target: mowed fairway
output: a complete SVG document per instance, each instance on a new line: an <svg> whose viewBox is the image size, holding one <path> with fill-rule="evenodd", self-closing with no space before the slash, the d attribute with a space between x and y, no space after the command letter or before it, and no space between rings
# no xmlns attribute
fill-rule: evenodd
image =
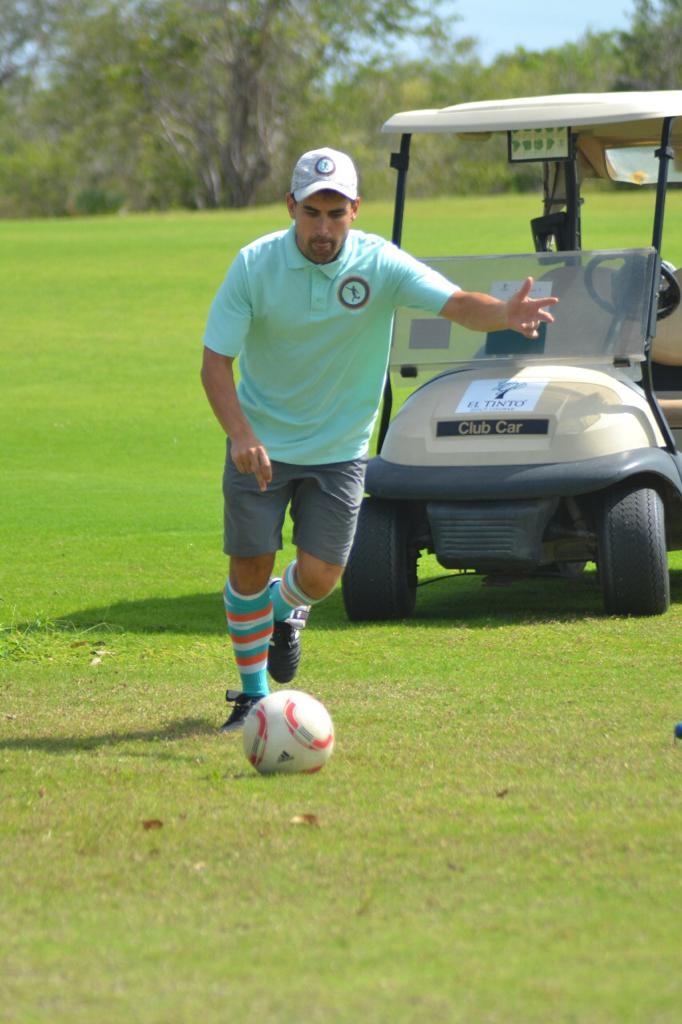
<svg viewBox="0 0 682 1024"><path fill-rule="evenodd" d="M224 442L201 391L198 375L203 322L213 293L238 245L285 223L283 206L246 212L0 224L1 263L0 480L0 1020L5 1024L241 1024L245 1022L332 1024L497 1024L667 1024L679 1021L681 1000L682 742L673 742L673 726L682 716L682 557L671 555L673 607L659 619L605 618L595 577L493 588L468 575L435 582L419 591L417 617L401 624L349 625L338 593L312 614L297 685L323 699L334 719L338 738L333 759L320 775L260 778L245 761L239 738L219 736L225 686L235 684L222 616L221 469ZM536 198L415 203L407 212L405 245L419 255L527 249ZM585 247L648 243L652 196L611 195L597 222L585 211ZM668 258L682 264L681 196L670 210ZM357 226L388 233L389 205L367 204ZM483 233L491 211L497 215L494 233ZM422 579L443 575L429 562Z"/></svg>

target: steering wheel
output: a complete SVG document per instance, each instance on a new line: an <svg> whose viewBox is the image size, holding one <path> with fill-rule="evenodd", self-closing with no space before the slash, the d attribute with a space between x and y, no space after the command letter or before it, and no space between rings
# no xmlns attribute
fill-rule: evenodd
<svg viewBox="0 0 682 1024"><path fill-rule="evenodd" d="M612 254L605 254L591 258L585 267L584 276L585 286L590 296L597 305L608 313L614 315L617 310L613 300L606 296L601 294L595 284L595 273L600 265L608 261L612 264L614 257ZM612 265L608 268L609 272L608 277L609 285L612 285L612 280L613 276L617 271Z"/></svg>
<svg viewBox="0 0 682 1024"><path fill-rule="evenodd" d="M672 264L662 260L660 270L660 280L657 298L657 320L665 319L673 313L682 299L682 292ZM595 272L602 263L615 259L611 254L593 257L585 267L585 286L591 297L598 306L610 314L616 314L616 306L611 299L601 294L595 285ZM612 274L617 274L617 269L611 266Z"/></svg>
<svg viewBox="0 0 682 1024"><path fill-rule="evenodd" d="M678 306L681 300L682 296L680 285L674 273L674 267L669 263L662 260L660 269L661 275L661 279L658 292L657 303L657 319L660 320L664 319L672 314Z"/></svg>

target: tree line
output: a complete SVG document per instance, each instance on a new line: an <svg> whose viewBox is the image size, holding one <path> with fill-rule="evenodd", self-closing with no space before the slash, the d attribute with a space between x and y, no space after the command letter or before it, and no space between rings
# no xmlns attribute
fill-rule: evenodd
<svg viewBox="0 0 682 1024"><path fill-rule="evenodd" d="M517 95L677 87L682 24L682 0L637 0L628 29L611 33L586 33L560 48L539 52L518 48L485 65L477 55L476 41L460 34L455 4L420 0L346 0L342 6L323 0L4 0L0 10L0 217L21 217L178 208L204 209L242 206L278 200L286 190L291 167L301 150L327 144L350 151L361 169L362 193L371 199L389 195L393 181L387 158L393 141L378 132L385 119L398 110ZM475 145L450 139L448 157L425 161L411 185L424 195L510 188L502 152L497 160L479 160ZM528 188L533 172L521 167L510 187Z"/></svg>

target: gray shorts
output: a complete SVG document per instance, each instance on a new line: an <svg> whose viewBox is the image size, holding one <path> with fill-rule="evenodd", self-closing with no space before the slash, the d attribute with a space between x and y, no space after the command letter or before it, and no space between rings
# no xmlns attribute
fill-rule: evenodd
<svg viewBox="0 0 682 1024"><path fill-rule="evenodd" d="M335 565L345 566L350 552L364 490L366 458L324 465L302 466L272 461L273 479L264 492L259 490L254 474L240 474L231 461L229 440L223 480L224 510L224 550L227 555L249 557L275 552L282 548L282 530L286 511L289 506L293 525L293 541L295 546L320 559Z"/></svg>

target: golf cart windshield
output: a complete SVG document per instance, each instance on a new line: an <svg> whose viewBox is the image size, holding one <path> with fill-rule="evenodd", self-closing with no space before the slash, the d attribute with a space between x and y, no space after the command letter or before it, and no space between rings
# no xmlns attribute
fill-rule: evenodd
<svg viewBox="0 0 682 1024"><path fill-rule="evenodd" d="M657 259L654 248L636 249L534 253L525 255L437 258L424 261L465 290L489 293L501 299L509 298L529 275L535 280L531 294L537 297L557 296L560 302L551 309L555 322L542 325L538 339L530 340L509 329L483 335L422 311L402 309L395 314L390 369L404 378L427 378L454 366L497 362L556 363L626 367L643 361L649 336Z"/></svg>

